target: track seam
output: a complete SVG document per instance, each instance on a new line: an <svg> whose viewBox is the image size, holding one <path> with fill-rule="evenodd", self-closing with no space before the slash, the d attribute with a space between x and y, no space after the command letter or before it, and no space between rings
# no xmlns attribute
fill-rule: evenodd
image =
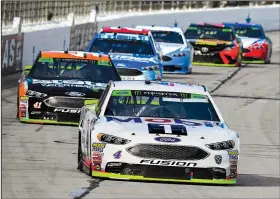
<svg viewBox="0 0 280 199"><path fill-rule="evenodd" d="M231 80L242 68L246 66L246 65L242 66L241 66L230 75L225 79L220 82L220 84L218 84L215 88L210 91L210 93L214 93L216 91L222 86L227 83L227 81Z"/></svg>

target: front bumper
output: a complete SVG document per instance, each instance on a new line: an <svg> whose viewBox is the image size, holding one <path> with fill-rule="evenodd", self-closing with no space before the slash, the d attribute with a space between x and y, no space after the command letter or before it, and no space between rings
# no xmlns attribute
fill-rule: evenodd
<svg viewBox="0 0 280 199"><path fill-rule="evenodd" d="M79 125L78 121L77 123L73 122L60 122L53 120L48 120L36 119L20 118L19 121L24 123L39 124L50 124L65 125L77 126Z"/></svg>
<svg viewBox="0 0 280 199"><path fill-rule="evenodd" d="M230 50L218 51L206 54L201 53L201 51L195 51L193 61L193 65L204 66L219 66L232 67L237 66L240 64L238 62L242 55L235 49Z"/></svg>
<svg viewBox="0 0 280 199"><path fill-rule="evenodd" d="M164 61L163 64L163 73L166 74L186 74L190 73L192 69L192 65L190 61L190 58L187 56L179 58L180 57L172 57L167 55L168 56L164 56L167 57L171 60L169 61Z"/></svg>
<svg viewBox="0 0 280 199"><path fill-rule="evenodd" d="M238 65L236 64L218 64L207 62L193 62L193 65L196 66L210 66L225 67L235 67Z"/></svg>
<svg viewBox="0 0 280 199"><path fill-rule="evenodd" d="M267 53L265 48L259 49L255 49L245 48L243 49L243 53L242 57L243 57L242 63L250 63L261 64L265 63L266 53Z"/></svg>
<svg viewBox="0 0 280 199"><path fill-rule="evenodd" d="M98 143L94 143L92 151L93 156L91 170L92 168L92 176L119 179L136 180L159 181L182 182L201 183L224 184L235 184L237 178L238 154L233 155L229 155L229 151L209 151L209 149L203 148L186 146L156 145L144 144L145 146L141 147L137 145L120 150L119 146L111 145L101 145ZM153 150L151 149L156 146Z"/></svg>
<svg viewBox="0 0 280 199"><path fill-rule="evenodd" d="M141 175L133 175L114 173L110 172L98 171L92 171L92 176L95 177L103 178L118 179L130 180L143 181L152 181L171 182L191 183L214 184L236 184L237 180L238 179L229 179L231 178L225 179L205 179L195 178L192 176L188 179L183 179L156 177L148 177Z"/></svg>

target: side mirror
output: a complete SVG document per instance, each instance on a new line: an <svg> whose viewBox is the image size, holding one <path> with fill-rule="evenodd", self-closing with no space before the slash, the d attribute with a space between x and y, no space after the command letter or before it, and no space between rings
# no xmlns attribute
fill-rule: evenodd
<svg viewBox="0 0 280 199"><path fill-rule="evenodd" d="M24 71L25 75L28 75L31 69L32 69L32 65L28 65L24 66Z"/></svg>

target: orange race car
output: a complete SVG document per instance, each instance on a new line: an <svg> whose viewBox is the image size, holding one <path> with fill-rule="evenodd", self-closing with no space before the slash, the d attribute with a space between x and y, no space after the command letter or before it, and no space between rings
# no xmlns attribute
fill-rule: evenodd
<svg viewBox="0 0 280 199"><path fill-rule="evenodd" d="M108 55L101 55L97 53L93 53L76 51L41 51L38 55L32 66L26 66L19 80L18 88L17 103L18 110L17 115L21 122L36 123L53 123L73 125L77 125L80 118L80 110L83 105L97 103L100 97L110 80L116 81L120 81L121 78Z"/></svg>

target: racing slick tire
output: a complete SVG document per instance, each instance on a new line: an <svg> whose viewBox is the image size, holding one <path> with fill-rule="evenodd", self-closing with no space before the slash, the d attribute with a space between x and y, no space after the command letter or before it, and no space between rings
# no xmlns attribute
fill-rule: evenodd
<svg viewBox="0 0 280 199"><path fill-rule="evenodd" d="M237 66L240 67L242 66L242 61L243 49L239 55L238 54L237 61Z"/></svg>
<svg viewBox="0 0 280 199"><path fill-rule="evenodd" d="M78 145L78 156L77 154L78 162L77 160L78 164L78 165L77 169L81 171L83 171L83 166L84 166L82 161L82 157L81 142L81 134L79 130Z"/></svg>
<svg viewBox="0 0 280 199"><path fill-rule="evenodd" d="M265 62L265 64L270 64L271 62L272 50L271 48L270 55L266 57Z"/></svg>

